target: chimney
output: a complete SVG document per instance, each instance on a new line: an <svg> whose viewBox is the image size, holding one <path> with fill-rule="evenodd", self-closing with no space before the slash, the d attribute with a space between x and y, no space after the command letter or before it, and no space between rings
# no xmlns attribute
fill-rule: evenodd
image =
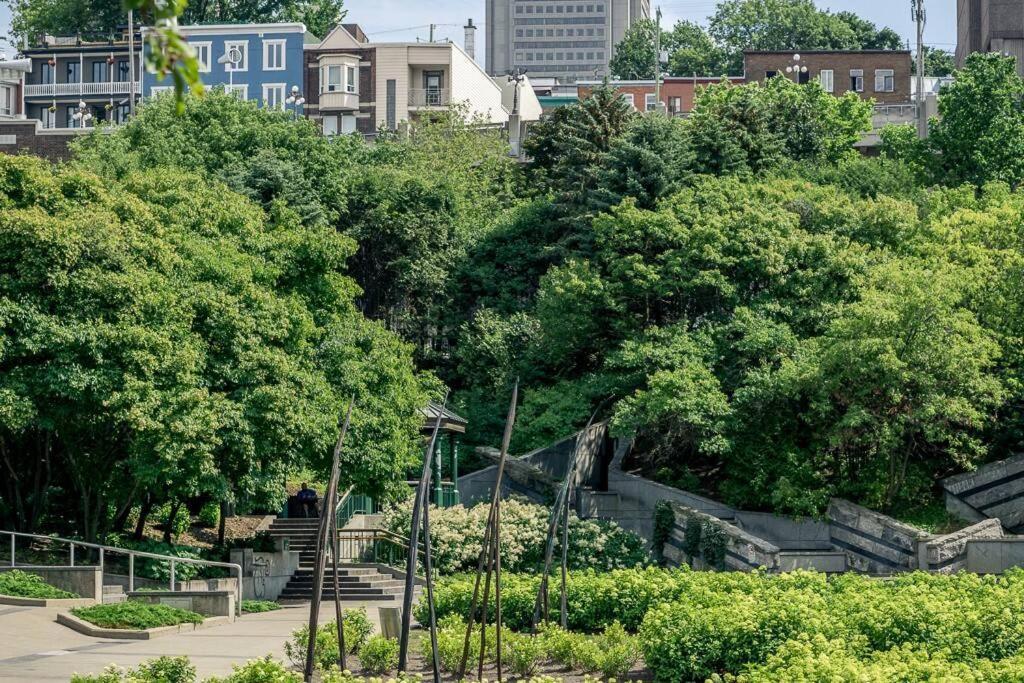
<svg viewBox="0 0 1024 683"><path fill-rule="evenodd" d="M469 18L466 25L464 27L464 49L468 56L475 61L475 39L476 27L473 23L472 18Z"/></svg>

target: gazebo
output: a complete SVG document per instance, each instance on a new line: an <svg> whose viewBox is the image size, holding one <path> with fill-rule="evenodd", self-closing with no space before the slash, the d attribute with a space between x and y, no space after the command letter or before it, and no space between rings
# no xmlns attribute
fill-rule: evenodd
<svg viewBox="0 0 1024 683"><path fill-rule="evenodd" d="M423 416L421 432L428 440L440 415L439 436L435 447L439 455L433 461L434 470L432 479L434 488L433 494L434 502L438 507L450 507L459 504L460 498L458 488L458 449L460 436L465 433L469 421L435 402L431 402L426 406L420 409ZM443 480L442 464L445 441L447 443L448 459L450 465L449 480Z"/></svg>

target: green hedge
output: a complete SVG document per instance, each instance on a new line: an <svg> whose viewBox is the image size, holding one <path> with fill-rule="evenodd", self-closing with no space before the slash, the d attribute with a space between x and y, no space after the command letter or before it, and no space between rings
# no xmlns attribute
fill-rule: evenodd
<svg viewBox="0 0 1024 683"><path fill-rule="evenodd" d="M52 599L76 598L80 596L73 593L59 589L45 582L40 576L19 570L13 570L0 573L0 595L29 598Z"/></svg>
<svg viewBox="0 0 1024 683"><path fill-rule="evenodd" d="M97 605L72 609L71 612L77 617L102 628L138 630L189 623L202 623L203 616L195 612L160 604L152 604L136 601L129 601L120 603Z"/></svg>

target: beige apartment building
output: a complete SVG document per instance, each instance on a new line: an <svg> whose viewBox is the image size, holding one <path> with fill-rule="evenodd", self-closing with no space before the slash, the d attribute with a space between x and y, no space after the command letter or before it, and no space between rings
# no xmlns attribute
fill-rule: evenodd
<svg viewBox="0 0 1024 683"><path fill-rule="evenodd" d="M507 123L511 109L505 105L510 100L507 79L491 79L479 64L457 44L451 42L373 43L356 24L338 25L321 43L306 46L304 89L306 96L306 115L320 122L326 135L356 132L371 135L382 126L393 129L405 122L458 105L464 107L467 116L493 124ZM540 106L527 82L519 87L520 112L540 112Z"/></svg>
<svg viewBox="0 0 1024 683"><path fill-rule="evenodd" d="M608 66L616 45L635 22L651 17L651 1L646 0L485 0L487 40L485 64L487 72L496 77L517 69L524 69L530 76L555 78L563 84L610 75Z"/></svg>

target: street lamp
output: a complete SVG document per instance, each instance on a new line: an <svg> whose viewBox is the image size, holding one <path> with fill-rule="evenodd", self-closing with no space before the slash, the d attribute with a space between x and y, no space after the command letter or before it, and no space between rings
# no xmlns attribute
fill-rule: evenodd
<svg viewBox="0 0 1024 683"><path fill-rule="evenodd" d="M287 105L294 105L293 115L297 120L298 116L298 108L304 105L306 99L302 96L298 85L292 85L290 96L285 101Z"/></svg>
<svg viewBox="0 0 1024 683"><path fill-rule="evenodd" d="M72 115L72 117L75 121L80 123L79 128L85 128L93 116L89 108L84 101L79 101L77 109Z"/></svg>
<svg viewBox="0 0 1024 683"><path fill-rule="evenodd" d="M795 81L799 83L799 74L808 72L808 67L805 65L800 65L799 62L801 58L800 54L796 53L792 57L794 64L785 67L785 72L788 74L795 74Z"/></svg>
<svg viewBox="0 0 1024 683"><path fill-rule="evenodd" d="M238 64L242 61L242 56L241 51L234 47L228 50L217 60L219 64L230 64L230 68L226 68L229 74L229 92L233 92L233 73L238 68Z"/></svg>

